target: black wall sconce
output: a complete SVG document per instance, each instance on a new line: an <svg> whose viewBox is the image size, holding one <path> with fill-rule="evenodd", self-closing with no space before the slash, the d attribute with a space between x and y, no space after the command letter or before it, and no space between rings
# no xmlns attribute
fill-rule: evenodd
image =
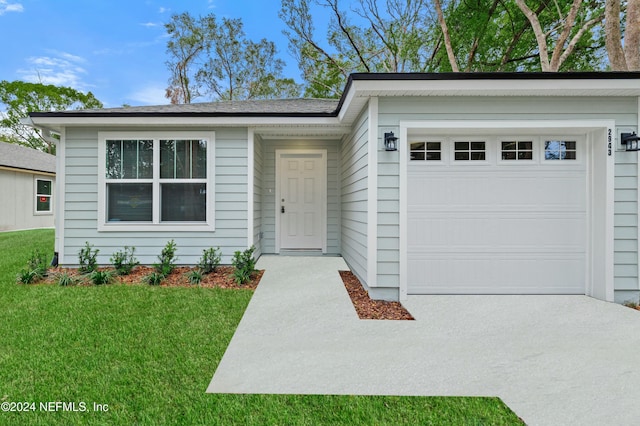
<svg viewBox="0 0 640 426"><path fill-rule="evenodd" d="M621 133L621 143L625 145L625 151L640 151L640 137L634 132L632 133Z"/></svg>
<svg viewBox="0 0 640 426"><path fill-rule="evenodd" d="M388 133L384 133L384 140L385 150L388 151L397 151L398 147L397 144L398 138L394 136L394 132L390 132Z"/></svg>

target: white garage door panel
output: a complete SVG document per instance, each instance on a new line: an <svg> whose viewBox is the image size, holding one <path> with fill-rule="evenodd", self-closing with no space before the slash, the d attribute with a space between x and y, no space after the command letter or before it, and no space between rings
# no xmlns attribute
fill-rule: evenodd
<svg viewBox="0 0 640 426"><path fill-rule="evenodd" d="M508 165L499 164L471 165L433 165L417 162L409 162L408 179L407 232L408 294L585 294L586 244L586 173L583 163Z"/></svg>

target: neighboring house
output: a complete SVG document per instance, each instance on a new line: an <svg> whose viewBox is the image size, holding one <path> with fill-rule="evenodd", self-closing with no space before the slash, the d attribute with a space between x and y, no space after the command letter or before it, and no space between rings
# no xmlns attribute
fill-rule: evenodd
<svg viewBox="0 0 640 426"><path fill-rule="evenodd" d="M11 143L0 142L0 231L6 231L39 228L54 228L54 222L56 161L55 156Z"/></svg>
<svg viewBox="0 0 640 426"><path fill-rule="evenodd" d="M408 294L585 294L603 300L619 302L638 297L638 152L626 152L620 134L638 131L640 73L564 73L353 74L340 100L271 100L135 107L80 111L31 113L31 125L60 133L56 245L62 265L77 265L77 252L88 241L100 250L99 262L106 264L112 253L126 245L135 246L142 263L153 263L167 241L175 238L180 263L195 264L205 247L221 247L224 262L229 262L233 252L255 245L257 255L295 253L341 255L374 298L401 299ZM397 136L397 151L385 151L385 133Z"/></svg>

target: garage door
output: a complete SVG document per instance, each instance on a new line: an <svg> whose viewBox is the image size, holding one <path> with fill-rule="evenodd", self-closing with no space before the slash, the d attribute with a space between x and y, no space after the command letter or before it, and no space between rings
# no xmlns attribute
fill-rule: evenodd
<svg viewBox="0 0 640 426"><path fill-rule="evenodd" d="M409 143L407 226L408 294L585 294L586 236L586 151L583 140L577 137L527 137L412 137Z"/></svg>

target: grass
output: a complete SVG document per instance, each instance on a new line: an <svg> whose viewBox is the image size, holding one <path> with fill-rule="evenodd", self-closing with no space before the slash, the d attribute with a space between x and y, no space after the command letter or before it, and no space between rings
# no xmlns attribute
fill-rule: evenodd
<svg viewBox="0 0 640 426"><path fill-rule="evenodd" d="M467 425L521 424L518 418L497 398L394 397L387 396L257 395L210 394L205 391L252 295L248 290L111 285L62 287L55 285L16 285L16 274L26 263L33 249L53 254L53 234L51 230L0 233L0 396L0 402L36 402L36 412L0 412L0 424L25 425L125 424L288 425L452 424ZM39 410L39 403L48 401L83 402L87 404L87 412L47 412ZM108 405L108 412L93 412L93 402Z"/></svg>

